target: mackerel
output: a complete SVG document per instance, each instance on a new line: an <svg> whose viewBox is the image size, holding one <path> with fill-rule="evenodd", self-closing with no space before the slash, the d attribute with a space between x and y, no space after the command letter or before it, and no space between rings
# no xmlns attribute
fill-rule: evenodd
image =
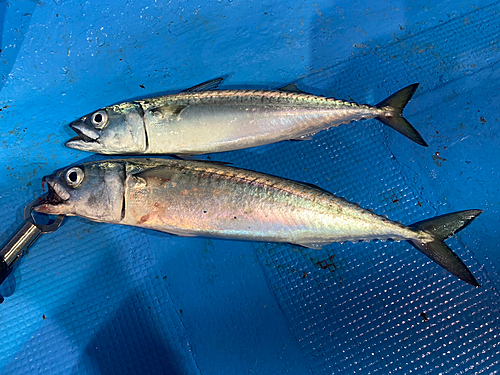
<svg viewBox="0 0 500 375"><path fill-rule="evenodd" d="M320 131L363 119L377 119L420 145L428 146L421 135L402 115L402 111L417 89L418 83L406 87L374 106L308 94L299 90L294 84L278 90L213 90L221 79L199 85L180 93L126 102L102 108L84 116L69 125L78 135L66 142L66 147L105 154L161 154L194 155L235 150L289 140L307 140Z"/></svg>
<svg viewBox="0 0 500 375"><path fill-rule="evenodd" d="M407 241L456 276L474 286L479 286L473 275L455 253L444 243L445 239L464 228L483 211L469 210L452 213L408 226L385 218L318 187L278 177L210 162L160 159L117 159L86 163L65 168L45 177L43 181L49 186L49 195L35 210L49 214L77 215L94 221L141 227L182 236L201 236L241 240L284 242L316 249L333 242L383 240Z"/></svg>

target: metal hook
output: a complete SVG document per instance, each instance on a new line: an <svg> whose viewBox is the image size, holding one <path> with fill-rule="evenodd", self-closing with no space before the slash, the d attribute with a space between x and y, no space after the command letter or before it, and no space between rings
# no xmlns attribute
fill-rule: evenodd
<svg viewBox="0 0 500 375"><path fill-rule="evenodd" d="M35 212L33 208L46 198L48 194L44 194L27 205L24 210L24 216L23 214L25 220L30 222L34 225L39 229L40 229L41 233L51 233L58 229L62 224L66 215L58 215L54 221L49 224L42 224L38 223L36 219L34 214ZM39 215L45 215L43 214L36 214Z"/></svg>
<svg viewBox="0 0 500 375"><path fill-rule="evenodd" d="M58 229L62 224L65 217L64 215L59 215L54 221L49 224L40 224L35 217L33 208L43 200L46 196L46 194L29 203L24 210L24 223L9 240L0 251L0 285L8 276L12 270L14 263L22 257L26 253L28 248L35 242L42 233L51 233ZM5 299L0 295L0 304Z"/></svg>

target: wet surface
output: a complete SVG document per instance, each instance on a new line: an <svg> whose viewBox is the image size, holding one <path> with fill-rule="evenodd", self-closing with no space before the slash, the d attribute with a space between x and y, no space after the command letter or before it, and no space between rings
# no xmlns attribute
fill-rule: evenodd
<svg viewBox="0 0 500 375"><path fill-rule="evenodd" d="M421 85L403 113L429 144L428 149L418 146L373 119L319 133L311 141L287 142L208 157L243 167L311 183L407 224L461 209L485 209L475 222L447 242L471 269L484 288L475 289L452 277L406 243L384 242L334 244L317 250L274 244L185 238L71 218L55 234L43 236L1 287L6 300L0 307L1 334L0 373L17 374L32 372L55 374L134 373L241 374L419 373L492 372L498 370L499 268L498 222L500 199L498 90L500 23L498 3L415 2L317 3L298 1L279 4L227 1L208 3L159 1L147 6L140 2L87 3L50 1L0 3L1 54L0 131L0 210L8 222L0 240L8 238L11 222L21 223L23 206L41 194L41 177L75 162L101 158L62 146L74 133L67 124L94 110L123 100L182 90L212 78L228 75L221 88L277 88L295 81L303 91L366 103L376 103L404 86L417 82Z"/></svg>

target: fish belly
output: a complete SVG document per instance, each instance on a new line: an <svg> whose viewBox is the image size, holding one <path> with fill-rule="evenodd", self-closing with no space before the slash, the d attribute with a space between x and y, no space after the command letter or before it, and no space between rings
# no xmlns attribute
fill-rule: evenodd
<svg viewBox="0 0 500 375"><path fill-rule="evenodd" d="M270 105L262 107L253 105L189 105L177 115L160 115L149 112L145 112L145 121L148 140L148 153L197 154L226 151L262 145L292 139L299 139L303 136L314 134L325 129L365 118L373 118L377 109L356 107L323 108L310 108L298 106L286 106Z"/></svg>

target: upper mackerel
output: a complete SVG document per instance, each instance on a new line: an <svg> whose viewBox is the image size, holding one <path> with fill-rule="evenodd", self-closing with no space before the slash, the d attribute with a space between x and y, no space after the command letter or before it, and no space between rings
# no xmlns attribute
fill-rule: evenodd
<svg viewBox="0 0 500 375"><path fill-rule="evenodd" d="M359 120L375 118L421 145L427 145L418 132L402 115L403 109L416 91L418 84L413 84L399 91L375 106L366 105L304 93L295 88L293 92L280 90L220 90L202 91L192 89L179 93L121 103L100 109L73 122L69 125L78 135L65 143L68 147L105 154L182 154L191 155L234 150L268 144L285 140L305 140L322 130Z"/></svg>

